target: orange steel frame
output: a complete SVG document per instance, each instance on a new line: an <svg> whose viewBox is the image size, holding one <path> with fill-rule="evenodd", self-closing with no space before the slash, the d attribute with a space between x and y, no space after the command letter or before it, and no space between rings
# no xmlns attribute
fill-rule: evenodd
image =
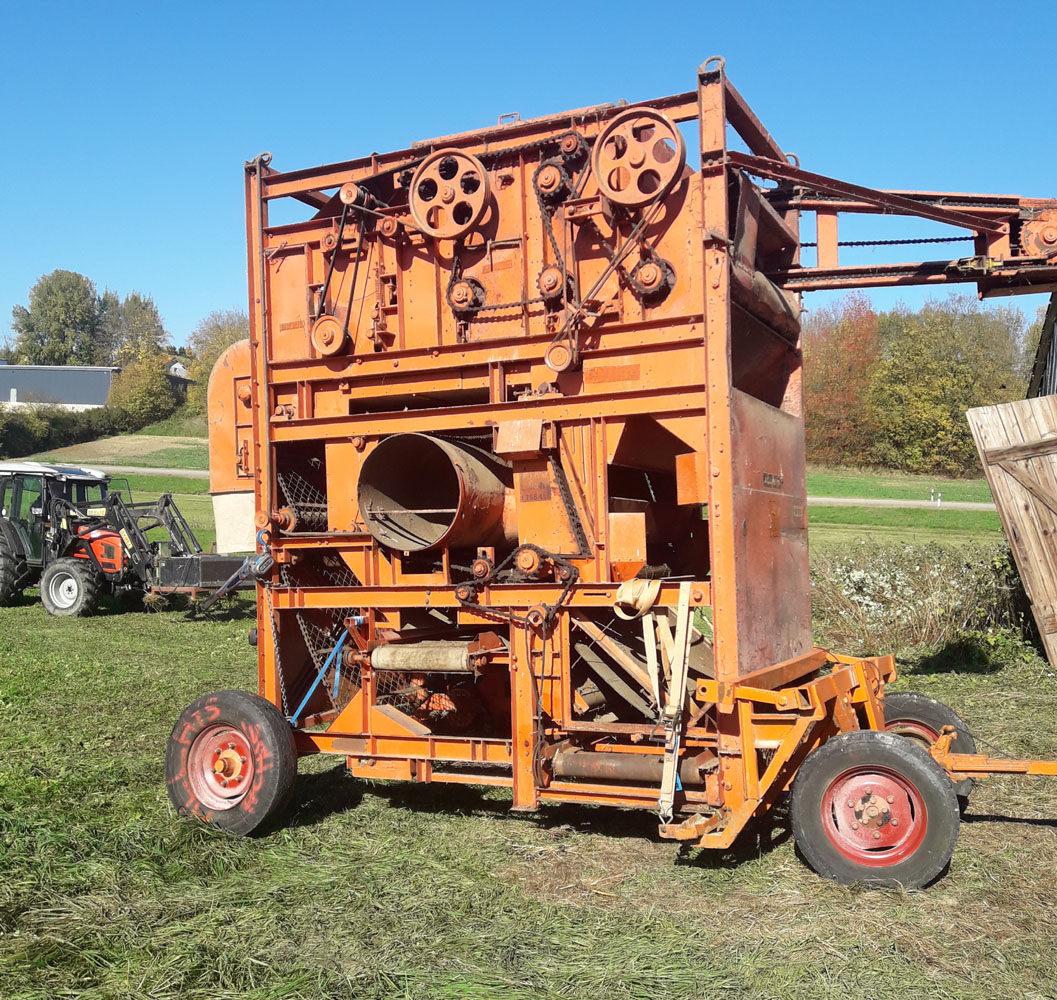
<svg viewBox="0 0 1057 1000"><path fill-rule="evenodd" d="M251 343L211 384L214 480L254 492L260 545L274 555L275 569L258 587L259 689L287 712L318 672L300 627L317 615L348 614L350 644L341 663L355 664L358 680L335 705L315 696L295 723L298 752L342 754L356 776L510 786L515 810L561 801L655 808L657 783L557 777L547 764L562 746L646 757L662 755L663 726L655 720L601 721L578 717L573 673L577 640L608 617L620 585L644 566L644 522L636 511L613 510L609 478L617 466L654 471L674 481L680 513L708 509L693 531L708 534L690 581L690 606L712 610L714 677L694 677L681 754L704 760L701 785L676 792L677 821L662 827L664 835L722 848L786 789L809 750L838 732L883 726L883 685L895 675L893 658L848 659L811 644L797 293L811 289L909 283L976 281L982 294L1043 290L1057 280L1057 259L1024 251L1024 235L1055 203L979 196L875 191L804 172L786 155L712 58L699 69L696 91L635 105L603 106L446 137L410 149L307 170L275 172L266 153L246 166ZM545 353L575 309L569 300L556 311L534 301L536 271L556 261L530 183L544 142L575 130L589 147L614 118L640 106L696 128L700 159L662 200L645 238L674 267L674 284L661 304L642 304L614 274L571 325L574 363L559 372L545 366ZM470 602L459 598L457 558L446 548L428 565L381 545L367 529L355 500L358 471L379 442L396 433L475 435L509 460L515 483L518 541L561 552L579 575L570 589L556 576L491 583ZM509 682L509 732L440 732L377 703L383 677L371 666L372 651L393 640L426 608L441 610L461 629L499 637L485 655L487 673ZM494 215L461 244L422 235L399 197L400 175L436 149L463 150L489 163ZM839 266L836 220L844 212L901 213L948 223L972 235L976 254L958 261L895 264L867 269ZM583 290L605 273L607 260L591 225L615 243L623 233L586 170L587 180L553 214L557 242ZM326 526L294 531L279 480L290 468L314 482L327 502ZM454 267L510 307L460 320L444 303ZM341 352L323 355L310 336L318 312L354 317ZM393 195L344 218L337 190L351 183ZM805 210L818 214L818 267L800 261L799 220ZM272 225L269 210L280 199L308 206L308 220ZM681 581L661 581L654 606L676 608ZM556 460L569 485L563 502L541 454ZM578 550L568 525L578 516L588 543ZM748 183L750 176L779 182L770 189ZM519 620L548 604L555 614ZM494 540L477 548L498 561ZM749 152L728 148L734 132Z"/></svg>

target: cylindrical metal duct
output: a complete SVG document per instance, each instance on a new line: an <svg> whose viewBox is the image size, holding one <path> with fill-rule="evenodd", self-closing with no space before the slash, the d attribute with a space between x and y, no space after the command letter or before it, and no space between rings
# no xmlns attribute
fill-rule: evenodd
<svg viewBox="0 0 1057 1000"><path fill-rule="evenodd" d="M619 752L603 752L580 750L565 750L557 753L553 759L553 772L556 777L570 777L606 780L654 783L660 785L663 768L663 756L659 754L643 754ZM706 752L696 757L681 759L679 769L679 776L683 785L701 785L705 783L704 769L715 761L715 756Z"/></svg>
<svg viewBox="0 0 1057 1000"><path fill-rule="evenodd" d="M504 540L516 541L516 533L504 529L504 513L511 491L501 477L509 478L509 465L492 454L469 445L456 445L428 434L402 433L383 439L362 463L356 493L361 516L369 532L382 544L404 551L420 551L443 546L471 546L492 544Z"/></svg>

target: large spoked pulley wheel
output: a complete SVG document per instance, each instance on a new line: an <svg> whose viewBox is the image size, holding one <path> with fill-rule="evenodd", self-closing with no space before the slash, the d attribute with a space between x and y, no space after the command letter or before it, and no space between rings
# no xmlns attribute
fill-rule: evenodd
<svg viewBox="0 0 1057 1000"><path fill-rule="evenodd" d="M464 235L480 220L488 204L490 189L487 171L479 159L471 154L455 149L442 149L428 156L415 171L410 184L409 205L414 221L425 234L439 239L454 239Z"/></svg>
<svg viewBox="0 0 1057 1000"><path fill-rule="evenodd" d="M862 731L838 735L807 756L794 781L791 805L792 830L797 847L816 873L844 884L860 883L873 887L918 888L928 884L942 872L952 857L960 826L958 802L947 774L921 747L893 733Z"/></svg>
<svg viewBox="0 0 1057 1000"><path fill-rule="evenodd" d="M915 742L927 752L936 741L945 726L953 726L957 738L952 742L951 751L956 754L974 754L978 751L975 741L966 724L951 708L940 702L921 694L905 692L895 692L885 694L884 719L884 730L903 736ZM966 805L974 783L973 778L966 778L953 784L961 806Z"/></svg>
<svg viewBox="0 0 1057 1000"><path fill-rule="evenodd" d="M259 829L283 808L295 784L297 756L291 728L278 709L267 700L244 691L228 690L207 695L194 702L181 714L169 738L166 756L166 777L169 796L179 815L196 817L232 834L247 835Z"/></svg>
<svg viewBox="0 0 1057 1000"><path fill-rule="evenodd" d="M49 564L42 573L39 584L40 599L48 614L55 616L86 616L92 614L97 608L102 581L99 572L85 559L62 557Z"/></svg>
<svg viewBox="0 0 1057 1000"><path fill-rule="evenodd" d="M623 206L634 207L646 204L670 189L681 176L686 160L685 142L677 126L663 113L647 108L640 108L621 113L609 123L596 141L592 155L592 168L602 195L612 202Z"/></svg>

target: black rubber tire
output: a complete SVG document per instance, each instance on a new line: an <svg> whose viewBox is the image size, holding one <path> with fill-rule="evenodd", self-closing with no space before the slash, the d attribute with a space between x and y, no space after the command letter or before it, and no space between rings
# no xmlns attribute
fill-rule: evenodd
<svg viewBox="0 0 1057 1000"><path fill-rule="evenodd" d="M920 888L930 883L947 867L956 845L960 824L957 798L946 772L919 746L899 735L867 730L837 735L807 756L794 781L790 808L793 837L803 857L818 874L844 884L860 884L873 888ZM891 781L893 777L912 786L924 808L914 815L914 826L919 842L908 845L909 853L885 864L879 852L874 863L858 862L836 844L842 834L830 832L854 818L837 816L838 807L843 808L843 793L838 794L848 777L860 781ZM844 833L845 843L864 834ZM830 816L823 816L826 808L833 810ZM870 854L860 845L860 854Z"/></svg>
<svg viewBox="0 0 1057 1000"><path fill-rule="evenodd" d="M951 752L959 754L975 754L977 750L975 741L964 721L948 706L925 695L908 692L893 692L885 694L885 729L915 740L925 749L934 740L928 740L927 734L913 731L898 732L899 722L917 723L924 726L937 736L945 725L954 726L957 736L951 745ZM953 784L963 808L967 803L969 795L974 785L974 779L967 778Z"/></svg>
<svg viewBox="0 0 1057 1000"><path fill-rule="evenodd" d="M18 586L18 582L21 575L21 571L18 560L3 539L0 536L0 605L5 605L21 593L23 588Z"/></svg>
<svg viewBox="0 0 1057 1000"><path fill-rule="evenodd" d="M168 741L166 753L166 778L169 797L179 815L198 818L234 835L245 836L259 831L279 813L288 800L296 781L297 756L292 729L280 711L263 697L240 690L225 690L203 696L187 707L176 722ZM252 774L243 796L227 808L214 808L197 793L191 772L192 762L201 757L201 750L193 751L200 736L209 744L208 734L222 724L240 731L252 755Z"/></svg>
<svg viewBox="0 0 1057 1000"><path fill-rule="evenodd" d="M39 581L39 590L41 601L48 614L55 616L74 616L83 617L93 614L98 607L103 578L96 568L85 559L62 557L49 564L44 570Z"/></svg>

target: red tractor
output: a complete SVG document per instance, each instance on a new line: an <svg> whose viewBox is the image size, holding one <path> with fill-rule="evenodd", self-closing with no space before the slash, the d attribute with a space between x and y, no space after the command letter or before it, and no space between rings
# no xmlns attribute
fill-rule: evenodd
<svg viewBox="0 0 1057 1000"><path fill-rule="evenodd" d="M101 472L84 468L25 461L0 463L0 604L7 604L29 586L38 585L41 600L49 615L84 616L94 612L103 593L134 597L149 593L194 592L219 588L244 564L244 558L206 554L168 492L149 502L134 502L126 482L127 501L120 491L111 491L111 478Z"/></svg>

